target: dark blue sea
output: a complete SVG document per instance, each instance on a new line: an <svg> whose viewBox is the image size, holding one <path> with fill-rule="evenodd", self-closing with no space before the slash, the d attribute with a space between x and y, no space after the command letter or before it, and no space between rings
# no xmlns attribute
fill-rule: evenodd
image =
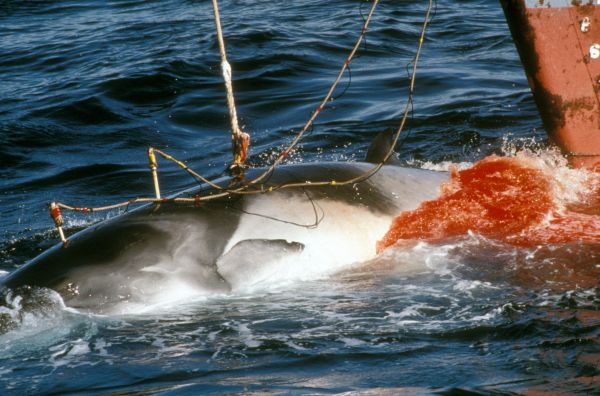
<svg viewBox="0 0 600 396"><path fill-rule="evenodd" d="M600 288L545 281L545 262L565 271L587 266L597 281L600 273L600 249L597 244L523 248L507 247L470 234L449 244L394 249L363 268L360 263L345 273L306 277L245 292L171 302L160 307L116 315L102 315L74 310L58 301L42 309L27 310L17 295L4 293L0 313L14 325L0 324L0 395L41 395L362 394L367 395L600 394ZM211 4L209 0L0 0L0 271L11 272L59 241L46 205L53 200L81 206L98 206L154 194L145 150L150 146L162 149L211 179L223 175L231 157L228 116ZM396 151L403 166L445 171L453 164L462 168L489 155L509 155L523 148L549 156L545 133L499 3L486 0L436 1L417 72L413 107ZM248 164L265 167L283 150L319 104L358 36L372 3L358 0L220 0L221 15L240 123L253 136ZM375 134L399 125L408 95L409 73L428 2L382 1L376 10L365 40L330 102L288 162L362 161ZM176 164L161 162L159 171L162 191L175 193L195 184ZM65 214L67 235L120 213L116 210L85 215ZM536 267L523 277L519 267ZM325 254L337 254L333 245Z"/></svg>

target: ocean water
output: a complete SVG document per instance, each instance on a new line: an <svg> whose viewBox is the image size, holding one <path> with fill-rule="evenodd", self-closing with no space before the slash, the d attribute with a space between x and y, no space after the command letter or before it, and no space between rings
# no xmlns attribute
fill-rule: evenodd
<svg viewBox="0 0 600 396"><path fill-rule="evenodd" d="M25 295L5 291L0 309L0 394L112 394L116 395L281 394L507 394L531 392L593 394L600 392L600 246L592 241L518 247L470 232L444 242L397 245L365 263L356 263L346 271L293 281L275 281L238 293L177 299L130 314L100 315L71 309L51 290L32 290L40 306L27 306ZM93 207L153 193L146 155L148 145L163 149L210 178L222 175L231 158L227 114L210 0L18 1L0 0L0 270L10 272L58 242L46 205L52 200ZM598 217L599 211L585 202L584 174L570 171L549 146L499 3L485 0L437 1L418 68L413 110L396 152L404 166L444 171L452 165L462 168L491 155L526 155L540 161L546 172L564 179L558 199ZM221 14L241 125L253 136L249 164L264 167L288 144L319 103L358 36L371 2L355 0L301 1L220 0ZM329 105L287 163L362 160L375 134L399 124L407 97L408 71L426 9L426 2L382 1L375 13L365 42ZM177 192L194 184L176 165L160 163L162 191ZM66 215L68 235L120 212L113 211L82 216Z"/></svg>

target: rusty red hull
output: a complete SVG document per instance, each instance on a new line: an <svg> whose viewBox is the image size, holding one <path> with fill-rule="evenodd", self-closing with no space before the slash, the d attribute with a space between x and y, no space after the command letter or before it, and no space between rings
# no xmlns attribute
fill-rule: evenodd
<svg viewBox="0 0 600 396"><path fill-rule="evenodd" d="M545 127L551 140L558 145L569 158L574 166L595 168L600 166L600 0L501 0L509 26L527 75L529 83Z"/></svg>

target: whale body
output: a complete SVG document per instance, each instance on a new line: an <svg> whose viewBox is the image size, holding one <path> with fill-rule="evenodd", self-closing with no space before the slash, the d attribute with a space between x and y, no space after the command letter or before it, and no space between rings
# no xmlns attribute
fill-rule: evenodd
<svg viewBox="0 0 600 396"><path fill-rule="evenodd" d="M275 280L300 279L326 275L375 256L376 243L386 232L393 217L401 211L413 209L424 200L433 198L438 194L439 186L447 177L446 173L387 165L366 181L353 185L278 190L265 194L239 195L195 205L169 204L150 204L96 224L71 236L67 245L56 245L0 280L5 290L26 286L49 288L59 293L68 306L98 313L122 312L122 303L137 304L152 304L190 294L209 294L234 292ZM371 168L373 164L332 162L281 166L275 169L265 186L292 182L346 180L364 173ZM197 187L182 193L190 195L202 192L202 187ZM246 177L250 180L262 170L250 170Z"/></svg>

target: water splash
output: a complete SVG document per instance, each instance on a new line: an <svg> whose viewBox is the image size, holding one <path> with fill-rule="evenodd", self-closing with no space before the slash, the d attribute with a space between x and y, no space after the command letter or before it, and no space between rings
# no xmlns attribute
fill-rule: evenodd
<svg viewBox="0 0 600 396"><path fill-rule="evenodd" d="M565 160L551 149L541 153L519 152L513 157L490 156L478 162L468 169L462 170L452 169L450 181L442 186L441 196L435 200L424 202L416 210L401 213L393 222L388 232L377 245L378 252L402 240L424 240L438 243L473 232L482 236L516 246L529 247L542 244L593 243L600 241L600 202L597 197L600 190L600 174L582 170L574 170L567 167Z"/></svg>
<svg viewBox="0 0 600 396"><path fill-rule="evenodd" d="M8 289L0 291L0 334L16 329L23 325L32 328L36 328L45 319L57 317L57 313L62 312L65 308L64 302L58 293L50 289L25 286L14 290Z"/></svg>

